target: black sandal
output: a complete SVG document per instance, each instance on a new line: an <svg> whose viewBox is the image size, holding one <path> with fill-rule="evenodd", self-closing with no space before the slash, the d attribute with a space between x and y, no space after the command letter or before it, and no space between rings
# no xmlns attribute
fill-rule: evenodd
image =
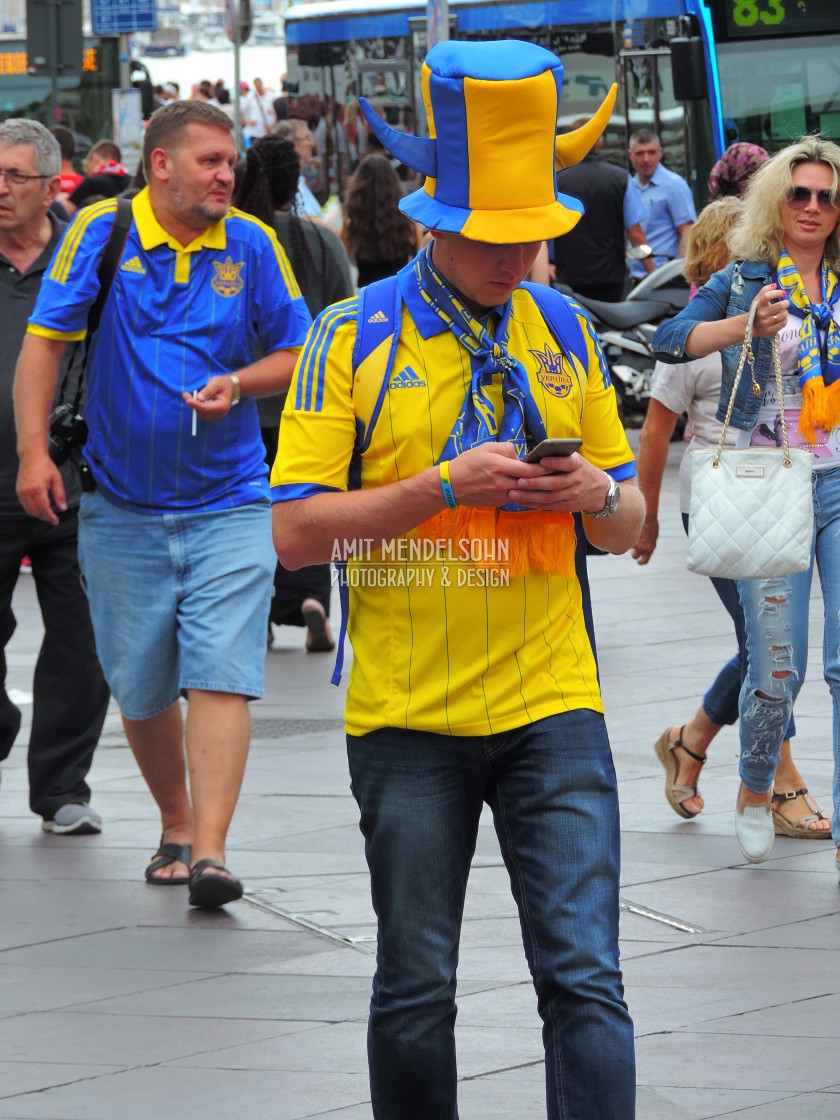
<svg viewBox="0 0 840 1120"><path fill-rule="evenodd" d="M181 886L189 884L189 876L183 876L162 878L155 875L156 872L167 866L179 861L189 867L191 863L192 850L191 845L187 844L182 845L174 842L163 843L162 839L158 850L145 871L146 882L153 885L162 885L166 886L175 885Z"/></svg>
<svg viewBox="0 0 840 1120"><path fill-rule="evenodd" d="M228 872L224 865L213 859L204 859L199 861L191 868L189 878L190 893L188 903L193 906L207 908L216 908L241 898L243 894L243 885L239 879L213 873L213 869Z"/></svg>

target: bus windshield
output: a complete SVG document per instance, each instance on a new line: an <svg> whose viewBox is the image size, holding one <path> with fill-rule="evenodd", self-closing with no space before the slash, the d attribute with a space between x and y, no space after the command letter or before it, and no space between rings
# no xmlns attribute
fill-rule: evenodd
<svg viewBox="0 0 840 1120"><path fill-rule="evenodd" d="M718 46L718 67L727 143L737 140L755 143L772 152L778 150L800 136L818 131L825 137L840 138L840 35L796 38L794 50L790 40L766 39L760 41L723 43Z"/></svg>

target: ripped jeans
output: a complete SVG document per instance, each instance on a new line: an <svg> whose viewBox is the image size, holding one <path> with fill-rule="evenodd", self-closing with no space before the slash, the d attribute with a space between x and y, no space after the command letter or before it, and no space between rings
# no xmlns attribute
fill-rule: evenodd
<svg viewBox="0 0 840 1120"><path fill-rule="evenodd" d="M832 697L834 762L832 836L840 846L840 468L813 473L812 480L815 516L815 531L810 570L785 577L737 581L745 619L749 668L740 695L740 778L754 792L763 792L771 786L791 712L805 676L808 648L808 615L814 560L819 574L825 606L824 655L824 675Z"/></svg>

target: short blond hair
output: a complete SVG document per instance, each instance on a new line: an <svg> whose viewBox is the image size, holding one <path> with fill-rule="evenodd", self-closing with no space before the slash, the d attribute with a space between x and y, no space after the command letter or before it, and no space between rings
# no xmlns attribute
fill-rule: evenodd
<svg viewBox="0 0 840 1120"><path fill-rule="evenodd" d="M831 190L836 196L840 187L840 147L818 135L807 136L783 149L758 169L748 185L744 198L745 208L743 216L729 235L729 246L733 259L747 259L760 260L775 267L783 245L784 237L779 210L792 188L792 174L795 168L806 163L820 164L828 168L832 175ZM829 264L836 269L840 266L840 230L837 223L826 241L825 252Z"/></svg>
<svg viewBox="0 0 840 1120"><path fill-rule="evenodd" d="M689 232L683 274L694 286L701 287L716 272L724 268L731 260L727 238L733 226L743 214L744 206L742 199L734 196L727 196L711 202L701 211Z"/></svg>

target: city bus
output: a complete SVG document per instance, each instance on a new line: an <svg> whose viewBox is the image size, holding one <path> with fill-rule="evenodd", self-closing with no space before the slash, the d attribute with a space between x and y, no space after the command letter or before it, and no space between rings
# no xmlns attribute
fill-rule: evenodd
<svg viewBox="0 0 840 1120"><path fill-rule="evenodd" d="M619 84L619 100L605 136L604 156L623 163L629 134L640 128L653 128L662 138L667 166L688 178L699 206L706 201L705 184L711 164L736 139L757 143L773 152L806 132L818 131L840 141L840 24L837 0L449 0L450 38L468 40L519 38L544 45L563 59L564 81L558 129L595 111L613 81ZM397 127L427 135L420 89L420 70L426 51L426 0L319 0L294 4L285 12L288 80L301 96L329 97L346 106L363 94Z"/></svg>
<svg viewBox="0 0 840 1120"><path fill-rule="evenodd" d="M0 122L15 117L35 118L48 127L61 122L75 133L78 152L82 154L93 142L112 135L111 90L120 86L119 75L118 40L114 37L84 37L81 77L58 79L58 109L61 120L57 120L52 103L51 79L47 76L33 75L27 71L27 39L10 35L0 35Z"/></svg>

